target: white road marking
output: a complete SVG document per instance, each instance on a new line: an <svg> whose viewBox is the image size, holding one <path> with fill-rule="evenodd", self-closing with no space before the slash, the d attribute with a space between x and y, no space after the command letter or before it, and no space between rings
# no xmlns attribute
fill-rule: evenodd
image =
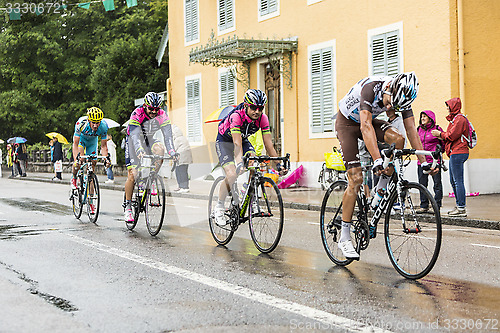
<svg viewBox="0 0 500 333"><path fill-rule="evenodd" d="M493 248L500 249L500 246L496 246L481 244L477 244L471 243L471 245L476 246L491 248Z"/></svg>
<svg viewBox="0 0 500 333"><path fill-rule="evenodd" d="M320 225L320 223L316 222L308 222L308 224L313 225Z"/></svg>
<svg viewBox="0 0 500 333"><path fill-rule="evenodd" d="M391 332L385 330L320 310L279 298L269 295L244 287L213 278L194 272L156 261L96 242L82 238L78 236L69 234L64 234L69 236L74 242L129 260L161 271L194 281L201 284L228 292L241 297L299 315L322 323L330 326L331 328L336 327L354 332Z"/></svg>

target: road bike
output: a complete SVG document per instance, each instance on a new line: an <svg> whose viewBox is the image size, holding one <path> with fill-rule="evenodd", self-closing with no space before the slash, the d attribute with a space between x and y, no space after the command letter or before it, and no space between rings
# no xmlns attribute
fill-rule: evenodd
<svg viewBox="0 0 500 333"><path fill-rule="evenodd" d="M346 179L346 174L345 167L341 158L341 151L335 147L332 148L333 152L331 153L325 153L325 161L322 166L321 170L318 177L318 181L320 184L322 190L327 190L330 185L336 181L340 179Z"/></svg>
<svg viewBox="0 0 500 333"><path fill-rule="evenodd" d="M165 186L163 181L163 177L159 175L159 169L160 161L174 159L171 157L166 157L154 154L152 155L146 155L142 156L141 162L138 168L138 176L135 182L135 188L131 202L132 214L135 219L131 222L126 222L127 228L132 231L137 224L141 212L144 212L147 229L151 236L156 236L160 231L164 221L166 205L166 195ZM174 161L171 171L175 171L176 162ZM123 207L126 207L124 193L124 200Z"/></svg>
<svg viewBox="0 0 500 333"><path fill-rule="evenodd" d="M72 201L72 207L74 215L78 220L81 216L84 204L86 207L88 217L91 223L96 223L99 214L100 206L100 197L99 184L97 176L94 172L93 165L93 161L107 158L106 156L88 155L78 155L77 158L85 159L85 161L80 167L77 173L77 188L71 190L70 200Z"/></svg>
<svg viewBox="0 0 500 333"><path fill-rule="evenodd" d="M244 156L244 167L251 171L247 189L240 200L239 193L236 181L230 188L224 176L217 178L212 186L209 197L208 210L210 230L215 241L220 245L227 245L240 225L248 221L251 237L257 249L263 253L270 253L275 249L279 242L283 230L284 214L283 202L279 188L271 178L263 176L267 169L266 162L271 161L282 161L285 169L289 170L290 165L289 154L284 157L254 156ZM213 209L218 203L221 186L225 186L228 194L224 201L226 225L222 226L216 224ZM253 161L252 165L248 164Z"/></svg>
<svg viewBox="0 0 500 333"><path fill-rule="evenodd" d="M440 211L435 200L428 190L420 184L406 180L403 175L405 167L410 163L410 156L418 154L432 156L434 161L431 168L435 168L437 161L441 155L440 146L433 152L410 149L396 149L392 146L382 152L384 159L384 168L388 164L390 157L394 156L395 170L390 179L385 194L381 199L377 207L372 212L369 202L361 188L357 196L352 221L351 238L358 253L367 248L370 242L370 225L372 229L372 238L376 237L376 226L380 219L384 217L384 235L386 251L392 264L398 273L409 279L418 279L423 277L431 271L438 257L441 245L442 232ZM338 246L342 224L342 204L343 196L348 184L346 180L338 180L330 186L323 198L320 215L320 229L323 246L330 260L341 266L346 266L354 260L345 258ZM427 215L415 213L421 198L426 197L432 208Z"/></svg>

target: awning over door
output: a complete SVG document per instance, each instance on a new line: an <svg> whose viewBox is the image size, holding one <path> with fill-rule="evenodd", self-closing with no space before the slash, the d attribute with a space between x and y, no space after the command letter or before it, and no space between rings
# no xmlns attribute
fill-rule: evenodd
<svg viewBox="0 0 500 333"><path fill-rule="evenodd" d="M254 59L259 58L266 57L273 61L277 59L282 60L282 67L281 71L288 80L289 87L291 87L291 53L297 51L298 42L296 38L284 40L269 40L243 39L235 36L226 40L222 39L221 41L215 39L213 33L208 43L204 46L195 48L191 50L189 57L190 62L195 63L200 63L203 65L212 65L218 67L227 67L233 65L239 65L244 68L239 74L248 75L249 62ZM250 79L239 77L239 81L245 81Z"/></svg>

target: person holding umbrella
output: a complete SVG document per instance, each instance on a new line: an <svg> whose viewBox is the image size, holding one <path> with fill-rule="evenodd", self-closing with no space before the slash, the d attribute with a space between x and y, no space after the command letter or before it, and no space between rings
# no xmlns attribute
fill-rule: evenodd
<svg viewBox="0 0 500 333"><path fill-rule="evenodd" d="M51 160L54 165L54 168L56 176L51 180L55 181L59 181L62 180L62 165L63 155L62 146L60 142L59 141L57 136L54 136L51 142L52 142L52 148L53 152Z"/></svg>

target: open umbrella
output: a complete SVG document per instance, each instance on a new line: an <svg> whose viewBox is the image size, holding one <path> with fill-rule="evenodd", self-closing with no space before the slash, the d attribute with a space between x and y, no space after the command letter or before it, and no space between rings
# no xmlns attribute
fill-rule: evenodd
<svg viewBox="0 0 500 333"><path fill-rule="evenodd" d="M107 118L103 118L103 119L107 124L109 129L110 128L119 127L120 125L119 123L111 119Z"/></svg>
<svg viewBox="0 0 500 333"><path fill-rule="evenodd" d="M22 137L12 137L7 140L7 142L12 144L15 143L24 143L28 140Z"/></svg>
<svg viewBox="0 0 500 333"><path fill-rule="evenodd" d="M229 114L229 112L233 110L235 106L233 105L228 105L230 106L223 107L218 109L213 112L205 119L204 123L218 122L224 118L225 116Z"/></svg>
<svg viewBox="0 0 500 333"><path fill-rule="evenodd" d="M0 144L3 143L5 142L1 139L0 140Z"/></svg>
<svg viewBox="0 0 500 333"><path fill-rule="evenodd" d="M69 143L65 137L63 135L56 132L49 132L51 133L47 133L46 136L52 139L52 138L57 137L58 141L61 143L65 144L69 144Z"/></svg>

